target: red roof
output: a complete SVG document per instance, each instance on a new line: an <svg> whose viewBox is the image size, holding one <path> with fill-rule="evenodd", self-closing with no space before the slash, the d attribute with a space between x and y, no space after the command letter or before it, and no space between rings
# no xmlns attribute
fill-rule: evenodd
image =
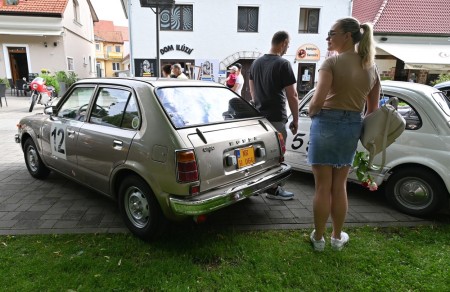
<svg viewBox="0 0 450 292"><path fill-rule="evenodd" d="M68 2L68 0L18 0L18 5L5 5L4 1L0 1L0 14L33 14L37 15L46 14L58 14L62 16L64 12Z"/></svg>
<svg viewBox="0 0 450 292"><path fill-rule="evenodd" d="M104 41L115 43L122 43L125 41L129 41L128 31L128 27L116 26L114 25L113 21L104 20L100 20L94 24L94 35Z"/></svg>
<svg viewBox="0 0 450 292"><path fill-rule="evenodd" d="M374 24L374 33L421 34L434 35L437 34L450 35L450 0L374 0L370 1L364 0L353 0L353 10L352 15L361 22L370 22Z"/></svg>

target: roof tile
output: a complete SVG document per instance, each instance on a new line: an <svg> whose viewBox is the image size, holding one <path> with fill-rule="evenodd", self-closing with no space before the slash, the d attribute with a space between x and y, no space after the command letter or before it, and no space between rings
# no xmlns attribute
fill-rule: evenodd
<svg viewBox="0 0 450 292"><path fill-rule="evenodd" d="M5 12L29 13L50 14L63 14L67 5L68 0L19 0L19 3L16 5L5 5L3 1L0 1L0 13Z"/></svg>

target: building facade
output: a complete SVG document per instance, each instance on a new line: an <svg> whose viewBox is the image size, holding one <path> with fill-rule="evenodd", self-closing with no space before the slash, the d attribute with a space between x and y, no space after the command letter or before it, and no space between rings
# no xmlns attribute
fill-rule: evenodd
<svg viewBox="0 0 450 292"><path fill-rule="evenodd" d="M317 70L328 54L326 38L328 30L337 19L351 15L352 1L342 0L284 0L222 1L218 0L198 1L177 0L173 6L160 6L158 15L155 8L145 7L148 3L158 1L136 0L121 0L129 22L130 40L130 73L135 76L159 76L161 65L180 63L189 77L193 79L211 80L220 82L226 78L227 68L238 61L244 66L242 72L246 81L242 94L246 98L250 98L248 86L248 74L251 63L260 56L269 51L272 36L277 31L286 30L291 36L290 46L284 58L290 61L297 78L297 89L301 95L313 88L317 78Z"/></svg>
<svg viewBox="0 0 450 292"><path fill-rule="evenodd" d="M28 78L30 73L39 73L44 69L53 73L59 71L74 72L81 78L95 76L95 50L93 28L93 22L98 20L95 12L89 0L0 0L0 77L6 77L15 81L24 77Z"/></svg>
<svg viewBox="0 0 450 292"><path fill-rule="evenodd" d="M96 67L97 77L116 77L124 71L123 62L125 54L124 41L122 32L123 28L120 29L115 27L112 21L107 21L101 20L94 24L94 31L96 44Z"/></svg>
<svg viewBox="0 0 450 292"><path fill-rule="evenodd" d="M424 84L429 84L437 78L439 74L450 74L450 23L448 19L450 14L450 2L446 0L376 0L372 1L354 0L353 11L353 16L363 22L371 22L374 26L374 33L377 43L377 49L376 62L383 79L416 82Z"/></svg>

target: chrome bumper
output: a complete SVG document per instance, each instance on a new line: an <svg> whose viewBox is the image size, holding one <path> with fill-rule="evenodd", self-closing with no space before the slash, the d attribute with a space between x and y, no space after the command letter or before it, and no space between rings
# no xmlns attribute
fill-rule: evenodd
<svg viewBox="0 0 450 292"><path fill-rule="evenodd" d="M21 142L20 135L19 134L15 134L15 141L16 143L20 143Z"/></svg>
<svg viewBox="0 0 450 292"><path fill-rule="evenodd" d="M220 209L249 197L263 192L267 189L277 185L285 181L291 174L291 166L283 163L280 167L267 173L264 173L255 177L230 187L212 191L194 197L184 198L176 197L172 196L169 198L170 206L174 213L178 215L190 215L192 216L204 214Z"/></svg>

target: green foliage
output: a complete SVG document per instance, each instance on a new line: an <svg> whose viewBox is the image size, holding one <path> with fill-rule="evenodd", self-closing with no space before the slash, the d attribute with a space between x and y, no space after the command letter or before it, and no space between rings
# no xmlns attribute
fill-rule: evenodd
<svg viewBox="0 0 450 292"><path fill-rule="evenodd" d="M58 82L55 76L54 76L47 74L40 74L39 76L43 78L46 82L47 87L48 86L51 86L55 88L56 93L58 93L60 89L59 83Z"/></svg>
<svg viewBox="0 0 450 292"><path fill-rule="evenodd" d="M309 240L310 230L296 230L240 232L216 226L174 226L170 232L160 239L147 243L127 234L104 234L0 236L0 286L3 291L448 291L450 286L450 224L439 224L430 226L381 228L377 227L347 228L351 241L341 252L332 251L329 243L330 229L325 237L327 242L324 253L317 253L312 250Z"/></svg>
<svg viewBox="0 0 450 292"><path fill-rule="evenodd" d="M57 71L55 75L57 79L58 82L62 82L66 84L67 87L69 87L78 80L78 78L77 74L73 72L69 72L68 74L64 71Z"/></svg>
<svg viewBox="0 0 450 292"><path fill-rule="evenodd" d="M7 78L0 78L0 84L6 84L6 88L8 88L9 90L10 86Z"/></svg>
<svg viewBox="0 0 450 292"><path fill-rule="evenodd" d="M368 173L369 169L370 171L369 164L369 160L368 162L369 157L368 153L360 151L357 151L353 162L353 168L355 169L357 177L359 181L363 182L370 178L371 181L371 177Z"/></svg>
<svg viewBox="0 0 450 292"><path fill-rule="evenodd" d="M432 87L433 86L440 83L447 81L450 81L450 74L447 74L443 73L439 75L438 79L435 79L437 80L431 82Z"/></svg>

